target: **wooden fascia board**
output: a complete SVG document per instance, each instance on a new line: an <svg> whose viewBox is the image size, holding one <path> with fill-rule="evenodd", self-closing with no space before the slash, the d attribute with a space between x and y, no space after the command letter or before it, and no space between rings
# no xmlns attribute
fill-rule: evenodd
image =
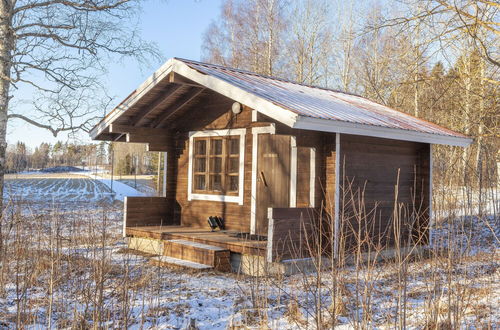
<svg viewBox="0 0 500 330"><path fill-rule="evenodd" d="M154 136L148 135L140 135L128 133L126 135L126 142L135 143L160 143L167 144L167 142L169 138L167 135L158 135Z"/></svg>
<svg viewBox="0 0 500 330"><path fill-rule="evenodd" d="M172 71L169 75L169 82L172 83L186 86L202 88L205 87L192 81L182 76L177 73L173 72Z"/></svg>
<svg viewBox="0 0 500 330"><path fill-rule="evenodd" d="M143 96L148 92L159 82L165 78L172 80L176 83L183 83L176 77L175 73L209 89L254 109L290 127L294 124L298 115L288 110L282 108L274 104L251 93L245 91L231 84L217 78L198 72L179 60L173 59L168 61L142 84L136 90L130 97L112 111L88 133L93 140L100 134L112 123L124 113ZM197 84L193 87L200 87ZM174 75L170 75L173 71Z"/></svg>
<svg viewBox="0 0 500 330"><path fill-rule="evenodd" d="M304 117L300 116L292 128L329 132L376 137L389 139L400 140L424 143L435 144L449 145L453 146L466 147L472 143L473 139L464 137L459 137L440 135L422 132L413 131L394 128L390 128L352 123L332 120Z"/></svg>
<svg viewBox="0 0 500 330"><path fill-rule="evenodd" d="M169 147L163 144L153 143L147 143L147 146L146 151L155 152L168 152Z"/></svg>
<svg viewBox="0 0 500 330"><path fill-rule="evenodd" d="M298 115L290 111L278 106L273 103L222 80L202 73L196 70L191 68L186 64L177 60L173 65L173 71L203 86L240 103L256 110L292 128L298 116Z"/></svg>
<svg viewBox="0 0 500 330"><path fill-rule="evenodd" d="M154 87L158 82L167 77L172 70L175 59L171 59L164 64L139 86L132 95L128 98L121 104L114 109L95 126L92 129L89 133L92 139L95 139L99 134L105 130L108 125L112 123L118 118L125 112L142 97Z"/></svg>

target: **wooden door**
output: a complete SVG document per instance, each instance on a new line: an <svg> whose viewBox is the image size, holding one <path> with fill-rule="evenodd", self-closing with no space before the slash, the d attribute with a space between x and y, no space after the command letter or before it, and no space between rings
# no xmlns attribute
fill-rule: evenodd
<svg viewBox="0 0 500 330"><path fill-rule="evenodd" d="M290 166L291 144L291 136L284 135L259 134L258 141L257 174L256 218L255 229L255 233L259 235L267 235L268 227L268 218L267 213L269 207L289 207L290 199Z"/></svg>

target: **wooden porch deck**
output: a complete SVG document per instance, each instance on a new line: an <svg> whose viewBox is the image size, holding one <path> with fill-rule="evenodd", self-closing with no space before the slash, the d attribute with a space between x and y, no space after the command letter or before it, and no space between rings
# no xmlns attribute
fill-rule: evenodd
<svg viewBox="0 0 500 330"><path fill-rule="evenodd" d="M237 232L231 231L211 231L207 229L183 226L139 226L135 227L126 227L126 236L149 238L163 240L171 240L178 239L191 241L221 247L235 253L248 254L260 256L266 256L267 241L262 241L250 240L233 236L230 234L237 234Z"/></svg>

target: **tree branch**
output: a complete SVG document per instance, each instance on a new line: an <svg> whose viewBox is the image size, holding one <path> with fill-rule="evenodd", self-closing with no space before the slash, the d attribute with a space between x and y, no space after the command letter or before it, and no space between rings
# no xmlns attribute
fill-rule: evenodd
<svg viewBox="0 0 500 330"><path fill-rule="evenodd" d="M55 128L49 125L41 123L23 115L19 114L9 114L7 119L20 119L34 126L50 131L55 138L59 133L67 131L76 131L81 130L85 132L89 132L90 130L88 126L89 124L99 118L96 116L88 119L84 122L78 125L72 126Z"/></svg>

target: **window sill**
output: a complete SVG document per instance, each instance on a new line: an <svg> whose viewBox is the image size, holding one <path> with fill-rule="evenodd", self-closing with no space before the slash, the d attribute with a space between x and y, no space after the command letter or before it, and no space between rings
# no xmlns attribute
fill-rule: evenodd
<svg viewBox="0 0 500 330"><path fill-rule="evenodd" d="M243 205L243 198L239 196L224 195L210 194L203 194L191 193L193 194L189 194L188 199L189 201L194 200L216 201L222 202L237 203L240 205Z"/></svg>

